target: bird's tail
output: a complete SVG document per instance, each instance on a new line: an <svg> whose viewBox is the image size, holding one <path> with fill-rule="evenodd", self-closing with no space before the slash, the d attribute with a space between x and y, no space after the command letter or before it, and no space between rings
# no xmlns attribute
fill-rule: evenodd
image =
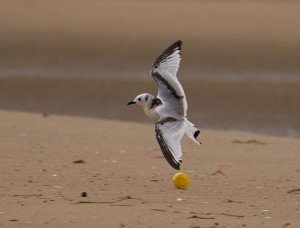
<svg viewBox="0 0 300 228"><path fill-rule="evenodd" d="M188 137L198 144L202 144L201 143L197 138L200 133L200 130L199 129L195 127L195 125L186 119L186 128L185 132Z"/></svg>

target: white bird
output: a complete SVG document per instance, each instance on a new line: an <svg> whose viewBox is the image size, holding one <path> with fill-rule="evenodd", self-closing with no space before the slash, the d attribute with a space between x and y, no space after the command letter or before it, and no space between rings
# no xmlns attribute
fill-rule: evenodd
<svg viewBox="0 0 300 228"><path fill-rule="evenodd" d="M200 130L192 123L187 119L187 111L188 107L185 94L182 86L177 78L177 74L181 59L181 51L182 41L179 40L174 43L165 50L155 61L152 66L151 74L158 86L159 91L156 97L150 94L146 93L141 94L135 97L128 105L135 104L142 106L146 115L150 118L157 118L158 120L155 125L156 138L160 146L162 153L170 165L174 168L178 170L180 169L180 164L182 161L182 155L181 140L184 134L185 134L191 139L198 144L202 144L197 140Z"/></svg>

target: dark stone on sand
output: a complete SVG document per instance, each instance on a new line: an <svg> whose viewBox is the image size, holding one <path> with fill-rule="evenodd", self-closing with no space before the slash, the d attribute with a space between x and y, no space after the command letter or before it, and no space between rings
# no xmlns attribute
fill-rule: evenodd
<svg viewBox="0 0 300 228"><path fill-rule="evenodd" d="M82 192L81 195L81 197L87 197L87 193L86 192Z"/></svg>

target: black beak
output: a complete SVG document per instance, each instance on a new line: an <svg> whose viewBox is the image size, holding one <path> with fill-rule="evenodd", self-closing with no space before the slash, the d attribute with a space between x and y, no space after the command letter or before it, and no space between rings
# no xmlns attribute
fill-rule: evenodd
<svg viewBox="0 0 300 228"><path fill-rule="evenodd" d="M130 105L135 104L137 103L133 101L131 101L126 105Z"/></svg>

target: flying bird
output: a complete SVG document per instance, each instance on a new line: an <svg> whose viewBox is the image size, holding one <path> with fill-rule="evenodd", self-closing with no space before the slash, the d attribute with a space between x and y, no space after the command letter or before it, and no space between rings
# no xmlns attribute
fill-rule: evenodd
<svg viewBox="0 0 300 228"><path fill-rule="evenodd" d="M158 95L154 96L148 93L140 94L127 104L129 105L136 104L143 107L145 114L152 119L156 119L155 126L156 139L164 156L170 165L175 169L179 170L183 154L181 146L181 139L186 134L191 139L198 144L202 144L196 139L200 133L200 130L192 123L187 118L187 111L188 107L186 97L182 86L177 77L177 73L179 69L181 58L181 51L182 41L178 40L161 53L161 54L154 62L152 66L151 73L158 87Z"/></svg>

